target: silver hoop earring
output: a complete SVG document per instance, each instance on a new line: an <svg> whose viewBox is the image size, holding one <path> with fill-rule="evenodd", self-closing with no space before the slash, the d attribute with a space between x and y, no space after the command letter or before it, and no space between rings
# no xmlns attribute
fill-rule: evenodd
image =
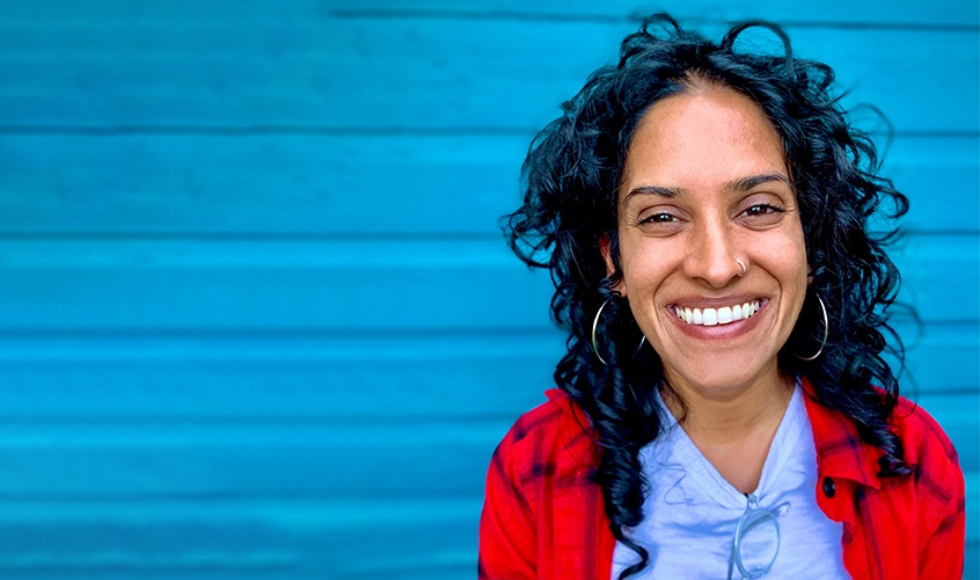
<svg viewBox="0 0 980 580"><path fill-rule="evenodd" d="M812 361L817 359L822 353L829 337L829 320L827 310L824 303L818 294L814 293L820 306L823 319L824 331L822 340L819 349L814 355L807 357L796 355L796 357L804 361Z"/></svg>
<svg viewBox="0 0 980 580"><path fill-rule="evenodd" d="M608 303L613 299L607 298L599 308L593 322L591 336L591 341L594 353L601 363L606 366L611 366L601 355L597 344L597 329L599 320L604 309ZM641 339L637 349L633 354L634 357L641 349L645 341L645 334Z"/></svg>
<svg viewBox="0 0 980 580"><path fill-rule="evenodd" d="M739 278L740 277L744 276L747 272L747 268L745 264L742 260L736 260L736 263L741 266L742 270L741 274L739 274Z"/></svg>

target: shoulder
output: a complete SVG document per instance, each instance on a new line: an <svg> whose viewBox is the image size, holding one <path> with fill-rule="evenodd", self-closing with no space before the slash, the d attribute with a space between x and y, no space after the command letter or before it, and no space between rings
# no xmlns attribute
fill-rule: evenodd
<svg viewBox="0 0 980 580"><path fill-rule="evenodd" d="M593 443L593 436L587 416L571 399L567 394L557 388L546 391L547 401L520 416L510 429L498 447L498 453L505 450L510 456L523 457L550 457L564 450L577 450L588 449Z"/></svg>
<svg viewBox="0 0 980 580"><path fill-rule="evenodd" d="M566 565L556 558L562 555L580 556L583 549L599 549L583 542L587 530L606 530L607 526L598 524L604 514L602 495L592 478L598 455L598 446L584 413L563 391L550 390L547 401L520 416L506 434L494 453L488 473L483 512L481 517L479 562L482 578L513 578L552 577ZM600 531L599 541L608 541L612 536L602 536ZM607 547L611 560L612 545Z"/></svg>
<svg viewBox="0 0 980 580"><path fill-rule="evenodd" d="M890 427L902 442L905 461L913 471L905 479L906 484L915 490L913 497L907 498L903 505L914 504L921 522L920 529L928 531L923 537L934 554L944 553L941 547L946 546L952 551L945 557L952 562L958 560L962 562L962 552L965 515L965 481L955 448L947 435L935 419L921 407L901 397L889 420ZM884 484L882 490L888 493L894 488Z"/></svg>
<svg viewBox="0 0 980 580"><path fill-rule="evenodd" d="M912 469L912 476L895 479L885 478L890 483L906 482L929 493L936 500L942 502L954 499L957 492L950 494L947 490L963 490L963 475L955 448L938 422L921 407L904 397L899 397L888 419L888 427L901 444L903 461ZM877 476L880 466L878 461L883 451L862 437L854 420L820 402L808 390L807 408L817 448L818 460L843 472L859 482L876 487L884 481Z"/></svg>
<svg viewBox="0 0 980 580"><path fill-rule="evenodd" d="M594 433L584 412L571 399L567 394L557 389L546 391L547 401L520 416L506 434L494 453L491 468L529 495L535 496L534 490L547 480L558 481L568 477L578 480L589 475L598 462L599 450Z"/></svg>
<svg viewBox="0 0 980 580"><path fill-rule="evenodd" d="M903 397L898 397L897 402L888 418L888 427L901 442L906 463L913 467L926 462L932 467L951 467L959 471L957 452L949 438L935 419L915 403ZM854 420L824 403L809 382L804 378L807 408L819 452L829 455L842 454L849 450L875 466L880 453L875 451L872 445L864 441ZM885 391L880 391L881 396L885 397Z"/></svg>
<svg viewBox="0 0 980 580"><path fill-rule="evenodd" d="M924 408L901 396L889 420L889 424L895 434L902 442L906 461L913 469L917 480L927 479L932 481L943 489L950 489L957 480L962 481L963 477L956 449L945 432L939 424Z"/></svg>

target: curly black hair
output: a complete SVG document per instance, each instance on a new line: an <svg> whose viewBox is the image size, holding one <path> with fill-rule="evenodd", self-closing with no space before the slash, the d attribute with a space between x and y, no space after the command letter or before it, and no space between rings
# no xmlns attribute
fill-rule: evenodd
<svg viewBox="0 0 980 580"><path fill-rule="evenodd" d="M623 532L641 522L644 486L638 452L661 431L655 392L664 379L659 355L649 346L637 354L642 335L628 307L613 289L622 278L617 239L618 197L628 147L643 113L660 99L690 90L695 84L726 87L749 97L762 109L780 136L797 193L811 282L798 323L778 356L780 370L790 376L806 375L821 403L851 418L863 440L882 450L879 477L908 474L901 442L887 425L898 398L897 377L881 354L891 351L902 361L902 344L888 324L886 312L894 303L900 279L897 269L884 250L896 232L873 235L868 230L868 217L890 206L891 217L899 217L908 210L908 200L880 175L877 151L867 134L850 125L838 98L831 91L835 72L824 63L794 58L788 36L779 26L757 20L734 25L718 44L681 27L671 17L659 13L622 41L619 63L595 70L579 93L562 105L563 114L544 128L533 140L522 169L523 206L505 218L504 231L511 249L530 267L549 268L556 289L550 306L553 319L568 332L567 351L553 374L557 384L586 412L602 451L594 479L601 487L613 535L640 555L642 561L622 571L621 580L647 567L651 556ZM736 51L735 42L746 29L761 26L780 37L786 52L778 56ZM820 345L824 329L814 293L822 298L830 315L828 337L820 357L809 362L792 353L813 353ZM607 365L599 360L591 345L592 319L608 299L599 335ZM615 267L611 276L598 246L607 240ZM650 32L652 23L660 23L663 31Z"/></svg>

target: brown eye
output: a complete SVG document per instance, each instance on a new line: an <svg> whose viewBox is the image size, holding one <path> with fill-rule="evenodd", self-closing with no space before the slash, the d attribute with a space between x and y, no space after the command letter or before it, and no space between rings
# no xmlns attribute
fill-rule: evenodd
<svg viewBox="0 0 980 580"><path fill-rule="evenodd" d="M678 219L676 217L668 213L656 213L642 219L640 223L670 223L675 221Z"/></svg>
<svg viewBox="0 0 980 580"><path fill-rule="evenodd" d="M763 228L775 225L780 222L785 211L782 207L766 203L757 203L747 207L738 217L746 226Z"/></svg>
<svg viewBox="0 0 980 580"><path fill-rule="evenodd" d="M657 236L664 236L671 235L683 228L688 221L688 219L684 212L675 207L648 207L641 211L637 214L634 222L635 226L648 235Z"/></svg>
<svg viewBox="0 0 980 580"><path fill-rule="evenodd" d="M776 213L781 213L785 210L768 204L758 204L752 206L745 211L743 215L750 216L758 216Z"/></svg>

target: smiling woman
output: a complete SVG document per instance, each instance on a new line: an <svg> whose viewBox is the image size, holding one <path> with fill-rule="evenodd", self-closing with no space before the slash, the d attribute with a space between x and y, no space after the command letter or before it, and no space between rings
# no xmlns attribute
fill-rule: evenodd
<svg viewBox="0 0 980 580"><path fill-rule="evenodd" d="M735 26L717 45L659 15L668 32L659 36L645 27L624 41L619 65L601 68L537 137L525 162L526 199L506 225L511 246L526 264L550 269L556 284L552 315L569 333L568 352L558 365L549 402L521 417L497 449L490 468L480 534L481 579L730 578L959 578L964 548L964 482L955 451L942 430L926 413L899 396L896 378L880 354L886 349L887 311L897 290L898 273L883 248L887 239L869 235L866 221L888 201L901 216L908 203L877 171L876 149L866 135L852 128L829 90L834 73L824 64L795 59L783 30L763 23L785 42L784 57L739 52L735 41L750 24Z"/></svg>
<svg viewBox="0 0 980 580"><path fill-rule="evenodd" d="M749 98L729 89L705 86L657 101L643 116L628 149L620 193L618 233L619 268L607 242L602 244L608 276L623 275L611 287L629 303L635 321L662 360L666 382L681 400L711 400L747 391L752 383L777 379L776 355L788 339L802 308L807 284L806 254L799 211L778 134L761 109ZM752 316L741 315L743 303Z"/></svg>

